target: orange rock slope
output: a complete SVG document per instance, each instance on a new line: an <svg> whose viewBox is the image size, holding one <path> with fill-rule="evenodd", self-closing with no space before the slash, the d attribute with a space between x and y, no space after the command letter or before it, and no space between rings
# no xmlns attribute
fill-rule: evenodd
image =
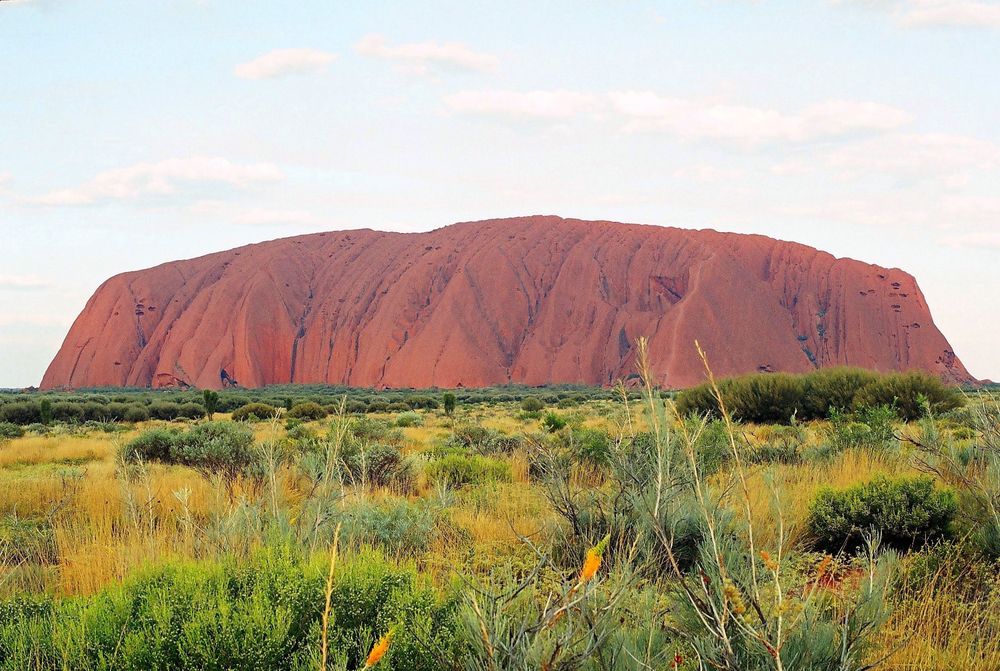
<svg viewBox="0 0 1000 671"><path fill-rule="evenodd" d="M757 236L538 216L451 225L431 232L406 234L363 230L323 233L282 239L118 275L105 282L88 302L44 376L42 387L147 386L221 387L226 377L248 387L279 383L331 383L373 387L480 386L513 382L533 385L562 382L607 384L634 371L634 338L648 335L652 362L665 385L681 388L704 379L693 341L700 340L718 376L757 371L807 371L819 366L852 365L887 371L919 368L958 383L973 380L934 323L914 278L905 272L835 257L805 246Z"/></svg>

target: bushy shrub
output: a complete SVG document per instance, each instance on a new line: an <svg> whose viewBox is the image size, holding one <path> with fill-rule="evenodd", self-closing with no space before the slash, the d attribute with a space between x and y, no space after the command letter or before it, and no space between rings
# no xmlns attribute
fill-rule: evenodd
<svg viewBox="0 0 1000 671"><path fill-rule="evenodd" d="M180 405L173 402L161 402L153 402L148 408L150 418L169 421L177 418L180 413Z"/></svg>
<svg viewBox="0 0 1000 671"><path fill-rule="evenodd" d="M752 452L751 458L754 463L763 464L775 463L790 464L800 463L802 459L801 449L806 440L806 432L798 425L792 426L778 426L770 427L766 441Z"/></svg>
<svg viewBox="0 0 1000 671"><path fill-rule="evenodd" d="M790 423L793 417L802 420L826 418L832 410L844 411L885 406L893 406L901 418L908 421L920 417L922 413L921 399L926 397L935 413L943 412L961 405L961 397L957 390L947 387L938 379L928 374L917 372L883 375L853 368L838 368L817 371L802 375L776 374L753 374L720 380L718 386L727 410L737 420L760 423ZM698 414L719 417L720 411L712 388L707 383L680 392L675 399L680 415Z"/></svg>
<svg viewBox="0 0 1000 671"><path fill-rule="evenodd" d="M390 445L376 443L372 444L355 443L346 446L342 459L345 478L356 484L377 487L388 487L393 486L400 490L408 487L413 476L408 465L397 447Z"/></svg>
<svg viewBox="0 0 1000 671"><path fill-rule="evenodd" d="M891 479L880 477L869 482L841 490L825 489L820 491L811 506L808 521L809 532L815 548L827 552L853 551L863 544L865 532L877 532L885 545L904 550L918 547L928 541L947 536L957 508L956 497L950 489L935 489L933 480L928 477Z"/></svg>
<svg viewBox="0 0 1000 671"><path fill-rule="evenodd" d="M504 482L512 480L512 473L510 464L503 460L477 455L466 455L453 453L446 455L427 464L425 471L431 481L437 483L446 483L455 487L500 481Z"/></svg>
<svg viewBox="0 0 1000 671"><path fill-rule="evenodd" d="M521 405L521 409L526 412L538 412L545 408L545 403L540 398L531 396L533 397L528 397L522 400Z"/></svg>
<svg viewBox="0 0 1000 671"><path fill-rule="evenodd" d="M322 419L326 417L327 413L323 406L315 402L309 401L295 404L287 413L288 417L310 421L314 421Z"/></svg>
<svg viewBox="0 0 1000 671"><path fill-rule="evenodd" d="M608 461L611 448L611 437L607 432L595 429L585 428L580 428L572 431L570 435L571 443L577 460L596 465L605 465Z"/></svg>
<svg viewBox="0 0 1000 671"><path fill-rule="evenodd" d="M231 417L233 421L250 422L265 420L275 416L280 412L276 407L263 403L253 402L244 405L233 411Z"/></svg>
<svg viewBox="0 0 1000 671"><path fill-rule="evenodd" d="M20 426L10 422L4 421L0 423L0 441L4 440L8 440L21 437L25 431Z"/></svg>
<svg viewBox="0 0 1000 671"><path fill-rule="evenodd" d="M138 404L129 404L125 410L122 418L124 421L134 423L146 421L150 418L148 410L145 406Z"/></svg>
<svg viewBox="0 0 1000 671"><path fill-rule="evenodd" d="M0 405L0 421L15 424L21 426L25 426L37 423L41 423L41 414L38 404L28 401L18 401Z"/></svg>
<svg viewBox="0 0 1000 671"><path fill-rule="evenodd" d="M215 562L169 564L142 572L121 584L113 584L96 595L61 599L45 596L14 599L1 603L0 659L6 669L113 669L225 669L229 671L255 671L263 668L302 671L318 667L327 561L305 562L302 558L283 550L264 550L247 559ZM330 602L332 617L328 634L335 668L361 669L374 640L394 627L392 646L377 667L383 671L436 671L443 661L452 669L460 660L455 599L439 599L431 588L419 585L413 567L395 565L378 552L367 551L340 558Z"/></svg>
<svg viewBox="0 0 1000 671"><path fill-rule="evenodd" d="M391 413L396 413L407 412L411 410L411 406L406 403L402 402L393 402L386 405L384 412Z"/></svg>
<svg viewBox="0 0 1000 671"><path fill-rule="evenodd" d="M156 428L144 431L128 442L122 447L121 454L124 459L129 460L155 461L168 463L172 461L172 449L179 435L176 430L171 430Z"/></svg>
<svg viewBox="0 0 1000 671"><path fill-rule="evenodd" d="M436 398L424 395L415 395L406 397L405 402L411 409L436 409L439 407L439 403Z"/></svg>
<svg viewBox="0 0 1000 671"><path fill-rule="evenodd" d="M367 500L363 500L347 508L340 521L342 538L356 545L375 546L392 555L399 556L412 555L426 551L434 535L435 517L427 505L394 498L376 503Z"/></svg>
<svg viewBox="0 0 1000 671"><path fill-rule="evenodd" d="M859 368L837 367L839 368L822 369L804 376L803 398L801 405L802 410L801 419L817 419L827 417L831 410L848 411L852 409L855 397L860 389L878 378L878 373Z"/></svg>
<svg viewBox="0 0 1000 671"><path fill-rule="evenodd" d="M387 421L366 417L358 417L351 420L349 427L349 433L356 441L371 442L376 442L395 445L401 444L404 439L403 433L398 428L394 427Z"/></svg>
<svg viewBox="0 0 1000 671"><path fill-rule="evenodd" d="M254 434L248 427L233 422L217 421L203 423L178 436L171 448L170 457L172 462L191 467L205 474L219 473L231 479L241 474L251 473L258 460L258 454L254 448Z"/></svg>
<svg viewBox="0 0 1000 671"><path fill-rule="evenodd" d="M954 409L962 405L962 396L956 389L947 387L938 378L919 371L913 371L905 373L885 375L874 380L858 391L854 399L853 408L871 408L881 406L893 406L900 418L906 421L913 421L923 416L925 412L925 402L933 414L940 414Z"/></svg>
<svg viewBox="0 0 1000 671"><path fill-rule="evenodd" d="M542 418L542 426L549 432L554 433L560 430L566 426L567 422L563 417L553 412L549 412Z"/></svg>
<svg viewBox="0 0 1000 671"><path fill-rule="evenodd" d="M57 402L52 404L51 409L51 416L54 421L70 423L80 423L84 421L84 409L81 404L70 402Z"/></svg>
<svg viewBox="0 0 1000 671"><path fill-rule="evenodd" d="M194 419L200 419L204 417L208 414L204 406L200 404L192 402L188 402L180 405L177 416L181 418Z"/></svg>
<svg viewBox="0 0 1000 671"><path fill-rule="evenodd" d="M412 412L405 412L398 415L395 421L395 425L402 428L409 427L423 426L423 418L419 413L410 411Z"/></svg>

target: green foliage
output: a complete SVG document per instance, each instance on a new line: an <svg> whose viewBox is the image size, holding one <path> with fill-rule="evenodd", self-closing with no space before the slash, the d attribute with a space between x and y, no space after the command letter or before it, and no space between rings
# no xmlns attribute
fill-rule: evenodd
<svg viewBox="0 0 1000 671"><path fill-rule="evenodd" d="M898 549L906 550L918 547L925 543L948 535L957 507L955 494L950 490L935 490L933 479L926 477L891 479L880 477L869 482L842 490L825 489L820 491L810 508L808 526L815 548L832 553L855 550L863 545L865 533L878 533L885 544Z"/></svg>
<svg viewBox="0 0 1000 671"><path fill-rule="evenodd" d="M394 487L400 490L405 490L411 482L412 474L408 463L403 458L399 449L392 445L377 443L353 443L345 446L344 452L341 457L345 478L349 481L358 485L374 487Z"/></svg>
<svg viewBox="0 0 1000 671"><path fill-rule="evenodd" d="M209 419L213 419L215 413L219 411L220 398L218 392L206 388L202 393L203 404L207 415Z"/></svg>
<svg viewBox="0 0 1000 671"><path fill-rule="evenodd" d="M280 413L277 407L263 403L256 402L246 404L233 411L231 417L234 421L253 422L264 420L275 416Z"/></svg>
<svg viewBox="0 0 1000 671"><path fill-rule="evenodd" d="M529 397L522 400L521 405L521 409L526 412L537 412L545 408L545 404L539 397Z"/></svg>
<svg viewBox="0 0 1000 671"><path fill-rule="evenodd" d="M236 423L216 421L200 424L179 435L171 448L170 460L175 463L188 466L206 474L220 474L231 480L241 474L251 473L260 456L254 448L254 434L249 428Z"/></svg>
<svg viewBox="0 0 1000 671"><path fill-rule="evenodd" d="M456 405L456 395L452 392L448 391L443 393L442 400L443 407L446 415L451 416L454 412Z"/></svg>
<svg viewBox="0 0 1000 671"><path fill-rule="evenodd" d="M148 409L150 418L169 421L177 418L180 414L180 404L172 402L157 402L150 404Z"/></svg>
<svg viewBox="0 0 1000 671"><path fill-rule="evenodd" d="M318 663L326 561L307 563L287 551L265 550L247 560L194 564L168 564L142 573L93 596L58 600L46 597L8 601L0 605L0 668L7 670L141 671L193 671L198 670L257 671L261 669L315 669ZM439 658L452 661L458 652L454 601L440 599L429 589L418 584L413 568L395 566L378 553L365 552L339 563L331 599L330 649L340 668L360 669L373 642L392 627L396 631L389 653L378 666L385 671L431 671L439 668Z"/></svg>
<svg viewBox="0 0 1000 671"><path fill-rule="evenodd" d="M423 417L419 413L410 411L402 413L395 418L395 425L402 428L409 427L423 426Z"/></svg>
<svg viewBox="0 0 1000 671"><path fill-rule="evenodd" d="M938 378L919 371L912 371L905 373L885 375L869 383L856 394L853 406L857 408L868 408L882 406L891 406L895 408L900 418L906 421L912 421L923 417L927 407L936 415L961 407L963 400L958 390L945 386Z"/></svg>
<svg viewBox="0 0 1000 671"><path fill-rule="evenodd" d="M547 412L542 420L542 426L551 433L555 433L565 427L567 423L566 419L554 412Z"/></svg>
<svg viewBox="0 0 1000 671"><path fill-rule="evenodd" d="M24 433L24 431L19 425L6 421L0 422L0 441L4 440L8 440L21 437Z"/></svg>
<svg viewBox="0 0 1000 671"><path fill-rule="evenodd" d="M189 466L207 475L220 474L231 480L239 475L253 473L259 461L259 455L254 446L253 432L245 426L231 422L216 421L196 425L186 432L157 429L146 430L123 446L122 457L128 461L140 459L144 461L155 461Z"/></svg>
<svg viewBox="0 0 1000 671"><path fill-rule="evenodd" d="M53 420L52 400L48 398L44 398L40 400L38 405L39 411L40 422L44 424L50 424Z"/></svg>
<svg viewBox="0 0 1000 671"><path fill-rule="evenodd" d="M41 422L41 414L37 403L26 401L16 401L0 405L0 422L5 422L23 426Z"/></svg>
<svg viewBox="0 0 1000 671"><path fill-rule="evenodd" d="M317 421L326 417L327 413L323 406L315 402L308 401L296 404L287 412L287 416L292 418L301 419L308 421Z"/></svg>
<svg viewBox="0 0 1000 671"><path fill-rule="evenodd" d="M959 406L962 398L956 389L947 387L937 378L921 372L898 373L883 375L854 368L833 368L801 375L779 374L754 374L721 380L718 384L726 408L732 417L740 421L760 423L790 423L792 419L805 420L826 418L833 411L846 411L889 406L894 408L901 419L908 421L921 417L924 397L928 400L933 411L939 413ZM698 414L720 417L718 401L708 383L679 392L675 401L680 415Z"/></svg>
<svg viewBox="0 0 1000 671"><path fill-rule="evenodd" d="M172 450L179 434L176 430L170 430L157 428L144 431L124 445L121 451L121 456L126 460L155 461L169 463L172 459Z"/></svg>
<svg viewBox="0 0 1000 671"><path fill-rule="evenodd" d="M426 467L425 471L432 482L443 483L456 487L500 481L506 482L512 480L511 466L508 462L498 459L476 455L466 455L455 453L451 453L429 463Z"/></svg>
<svg viewBox="0 0 1000 671"><path fill-rule="evenodd" d="M419 503L412 503L404 499L393 498L375 503L368 500L363 500L347 508L337 521L341 523L341 537L355 545L375 546L394 556L407 556L426 551L434 535L436 519L428 505Z"/></svg>

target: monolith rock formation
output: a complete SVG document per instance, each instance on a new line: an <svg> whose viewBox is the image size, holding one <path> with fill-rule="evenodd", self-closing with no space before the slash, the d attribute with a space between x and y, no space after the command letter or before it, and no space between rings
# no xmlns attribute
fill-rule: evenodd
<svg viewBox="0 0 1000 671"><path fill-rule="evenodd" d="M935 325L915 278L905 272L836 257L806 246L753 235L537 216L456 224L422 234L353 230L290 237L119 275L107 280L88 302L44 376L42 388L124 386L217 388L234 383L247 388L280 383L325 383L367 387L442 387L561 383L608 384L635 373L635 338L647 335L652 363L663 385L681 388L704 380L694 343L699 340L718 376L760 371L804 372L819 367L850 365L886 371L922 369L956 384L974 381Z"/></svg>

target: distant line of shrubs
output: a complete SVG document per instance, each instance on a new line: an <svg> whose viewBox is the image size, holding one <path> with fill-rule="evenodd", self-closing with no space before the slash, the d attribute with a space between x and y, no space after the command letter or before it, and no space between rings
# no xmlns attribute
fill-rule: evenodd
<svg viewBox="0 0 1000 671"><path fill-rule="evenodd" d="M848 411L887 406L894 408L900 419L910 421L920 418L924 413L925 403L936 415L962 406L963 399L959 390L947 386L936 377L920 372L881 374L857 368L831 368L804 374L753 374L721 380L718 385L727 410L738 421L762 423L789 423L793 417L799 420L824 419L830 416L831 411ZM676 397L678 411L683 415L695 413L718 417L720 413L717 398L708 383L679 392Z"/></svg>

